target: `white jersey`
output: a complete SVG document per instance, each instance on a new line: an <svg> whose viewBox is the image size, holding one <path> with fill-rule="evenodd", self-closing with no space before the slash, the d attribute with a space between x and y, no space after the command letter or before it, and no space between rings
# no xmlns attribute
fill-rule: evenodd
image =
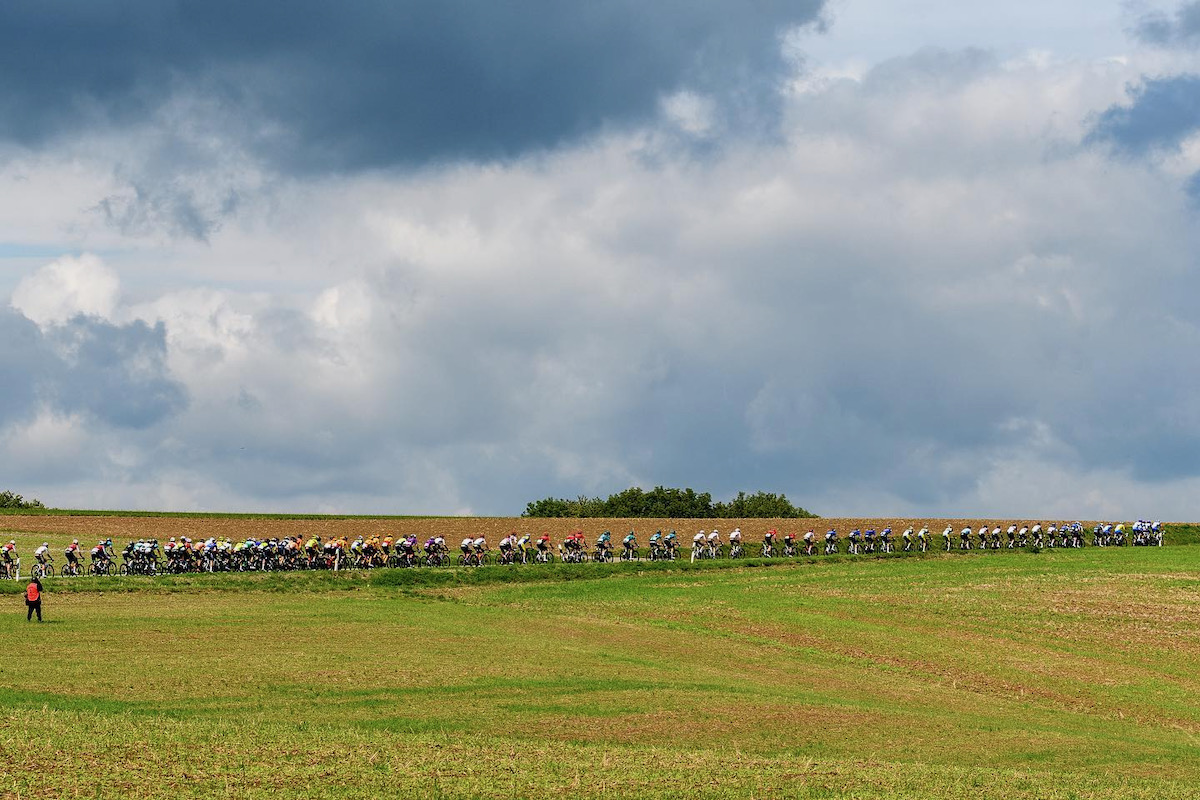
<svg viewBox="0 0 1200 800"><path fill-rule="evenodd" d="M474 539L473 544L477 547L483 547L486 543L485 537L481 537Z"/></svg>
<svg viewBox="0 0 1200 800"><path fill-rule="evenodd" d="M41 558L45 556L49 551L48 546L44 545L38 547L35 551L35 557Z"/></svg>
<svg viewBox="0 0 1200 800"><path fill-rule="evenodd" d="M719 532L715 530L709 534L707 538L710 543L718 542L720 537L719 536Z"/></svg>
<svg viewBox="0 0 1200 800"><path fill-rule="evenodd" d="M705 534L703 531L696 534L693 538L693 543L702 543L705 539Z"/></svg>

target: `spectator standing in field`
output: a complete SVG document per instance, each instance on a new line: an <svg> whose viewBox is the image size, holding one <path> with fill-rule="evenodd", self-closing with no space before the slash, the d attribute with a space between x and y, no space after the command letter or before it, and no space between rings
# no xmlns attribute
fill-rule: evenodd
<svg viewBox="0 0 1200 800"><path fill-rule="evenodd" d="M34 577L27 587L25 594L25 599L27 606L27 621L31 620L35 611L39 622L42 622L42 611L41 606L42 586L38 578Z"/></svg>

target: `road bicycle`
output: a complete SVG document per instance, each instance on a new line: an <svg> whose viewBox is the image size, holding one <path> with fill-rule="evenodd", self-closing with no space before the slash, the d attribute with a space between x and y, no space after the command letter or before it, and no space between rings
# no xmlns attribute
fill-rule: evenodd
<svg viewBox="0 0 1200 800"><path fill-rule="evenodd" d="M31 569L31 577L38 579L53 577L55 573L54 567L52 563L35 562Z"/></svg>

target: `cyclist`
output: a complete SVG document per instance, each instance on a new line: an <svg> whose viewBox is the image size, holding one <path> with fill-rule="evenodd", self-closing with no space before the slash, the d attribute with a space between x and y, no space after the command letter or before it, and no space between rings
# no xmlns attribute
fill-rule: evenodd
<svg viewBox="0 0 1200 800"><path fill-rule="evenodd" d="M704 548L706 540L706 531L700 530L693 538L693 543L691 555L691 559L694 563L697 557L704 557Z"/></svg>
<svg viewBox="0 0 1200 800"><path fill-rule="evenodd" d="M762 551L762 557L767 558L773 557L774 553L774 544L777 533L776 529L771 528L764 535Z"/></svg>
<svg viewBox="0 0 1200 800"><path fill-rule="evenodd" d="M19 577L19 557L17 553L15 540L9 540L9 542L0 549L0 558L2 561L5 573L9 577L14 579Z"/></svg>
<svg viewBox="0 0 1200 800"><path fill-rule="evenodd" d="M1016 536L1017 528L1015 524L1008 526L1006 531L1007 541L1007 549L1014 549L1016 541Z"/></svg>
<svg viewBox="0 0 1200 800"><path fill-rule="evenodd" d="M951 536L953 529L949 524L944 530L942 534L945 551L949 552L951 549Z"/></svg>
<svg viewBox="0 0 1200 800"><path fill-rule="evenodd" d="M648 543L650 550L650 559L653 561L661 560L663 556L662 549L662 531L659 529L649 537Z"/></svg>
<svg viewBox="0 0 1200 800"><path fill-rule="evenodd" d="M829 529L825 535L825 554L827 555L839 552L838 551L838 536L835 529Z"/></svg>
<svg viewBox="0 0 1200 800"><path fill-rule="evenodd" d="M586 549L586 541L582 531L574 531L564 540L562 545L563 551L563 558L572 562L581 560Z"/></svg>
<svg viewBox="0 0 1200 800"><path fill-rule="evenodd" d="M670 560L675 560L677 556L679 546L676 531L672 528L664 539L666 551L666 557Z"/></svg>
<svg viewBox="0 0 1200 800"><path fill-rule="evenodd" d="M499 563L504 564L513 562L513 549L516 539L515 532L511 532L499 541L498 545L500 552L500 556Z"/></svg>
<svg viewBox="0 0 1200 800"><path fill-rule="evenodd" d="M875 549L876 531L873 529L869 529L864 533L865 549L865 553L873 553Z"/></svg>
<svg viewBox="0 0 1200 800"><path fill-rule="evenodd" d="M402 562L405 566L415 566L418 553L417 552L418 546L416 534L411 534L396 543L397 549L401 556Z"/></svg>
<svg viewBox="0 0 1200 800"><path fill-rule="evenodd" d="M426 554L426 563L433 565L437 559L441 551L441 547L436 536L432 536L425 541L423 546ZM383 556L385 564L388 555Z"/></svg>
<svg viewBox="0 0 1200 800"><path fill-rule="evenodd" d="M928 548L928 540L929 532L927 527L923 526L917 534L920 552L926 552Z"/></svg>
<svg viewBox="0 0 1200 800"><path fill-rule="evenodd" d="M65 568L73 572L77 573L80 567L79 554L79 544L76 538L71 544L67 546L64 552L65 562L66 560Z"/></svg>
<svg viewBox="0 0 1200 800"><path fill-rule="evenodd" d="M860 543L862 536L861 530L856 528L851 531L849 535L849 541L848 553L857 554L860 552Z"/></svg>
<svg viewBox="0 0 1200 800"><path fill-rule="evenodd" d="M741 542L742 535L740 529L736 527L729 533L730 553L730 558L739 557L743 554L742 540Z"/></svg>
<svg viewBox="0 0 1200 800"><path fill-rule="evenodd" d="M47 566L49 566L47 562L53 562L53 559L49 551L50 550L48 542L43 542L43 544L36 549L34 553L35 559L37 563L44 571Z"/></svg>
<svg viewBox="0 0 1200 800"><path fill-rule="evenodd" d="M536 540L535 545L538 551L536 558L541 561L548 560L552 544L549 534L545 532Z"/></svg>
<svg viewBox="0 0 1200 800"><path fill-rule="evenodd" d="M803 535L804 547L804 555L811 556L815 554L815 531L809 530ZM794 535L788 534L792 538L787 543L785 550L789 550L793 553L795 552L794 541Z"/></svg>
<svg viewBox="0 0 1200 800"><path fill-rule="evenodd" d="M893 548L893 545L891 540L892 530L890 527L886 527L881 531L880 536L882 551L886 553L891 552Z"/></svg>
<svg viewBox="0 0 1200 800"><path fill-rule="evenodd" d="M594 560L602 562L611 560L612 545L611 542L611 531L605 530L596 539L594 550Z"/></svg>
<svg viewBox="0 0 1200 800"><path fill-rule="evenodd" d="M722 554L721 550L722 544L719 529L713 529L707 536L708 553L710 558L719 558Z"/></svg>
<svg viewBox="0 0 1200 800"><path fill-rule="evenodd" d="M960 533L960 539L959 550L971 550L971 537L973 532L971 526L965 526Z"/></svg>
<svg viewBox="0 0 1200 800"><path fill-rule="evenodd" d="M472 549L477 563L482 564L488 549L485 537L479 536L472 541Z"/></svg>
<svg viewBox="0 0 1200 800"><path fill-rule="evenodd" d="M108 556L104 541L98 541L97 545L91 549L90 554L93 572L102 571L111 561Z"/></svg>
<svg viewBox="0 0 1200 800"><path fill-rule="evenodd" d="M631 530L622 540L623 549L622 556L623 560L634 560L637 558L639 545L637 541L635 531Z"/></svg>
<svg viewBox="0 0 1200 800"><path fill-rule="evenodd" d="M522 564L527 563L527 554L531 539L531 534L523 533L518 538L516 544L516 558Z"/></svg>

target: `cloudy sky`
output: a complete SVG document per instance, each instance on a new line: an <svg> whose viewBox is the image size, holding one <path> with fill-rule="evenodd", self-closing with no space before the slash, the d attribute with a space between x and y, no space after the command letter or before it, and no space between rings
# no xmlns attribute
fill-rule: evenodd
<svg viewBox="0 0 1200 800"><path fill-rule="evenodd" d="M1200 517L1200 2L897 0L592 0L292 2L94 1L0 4L0 399L0 485L55 506L200 510L518 514L528 500L672 484L730 496L740 489L776 491L821 514Z"/></svg>

